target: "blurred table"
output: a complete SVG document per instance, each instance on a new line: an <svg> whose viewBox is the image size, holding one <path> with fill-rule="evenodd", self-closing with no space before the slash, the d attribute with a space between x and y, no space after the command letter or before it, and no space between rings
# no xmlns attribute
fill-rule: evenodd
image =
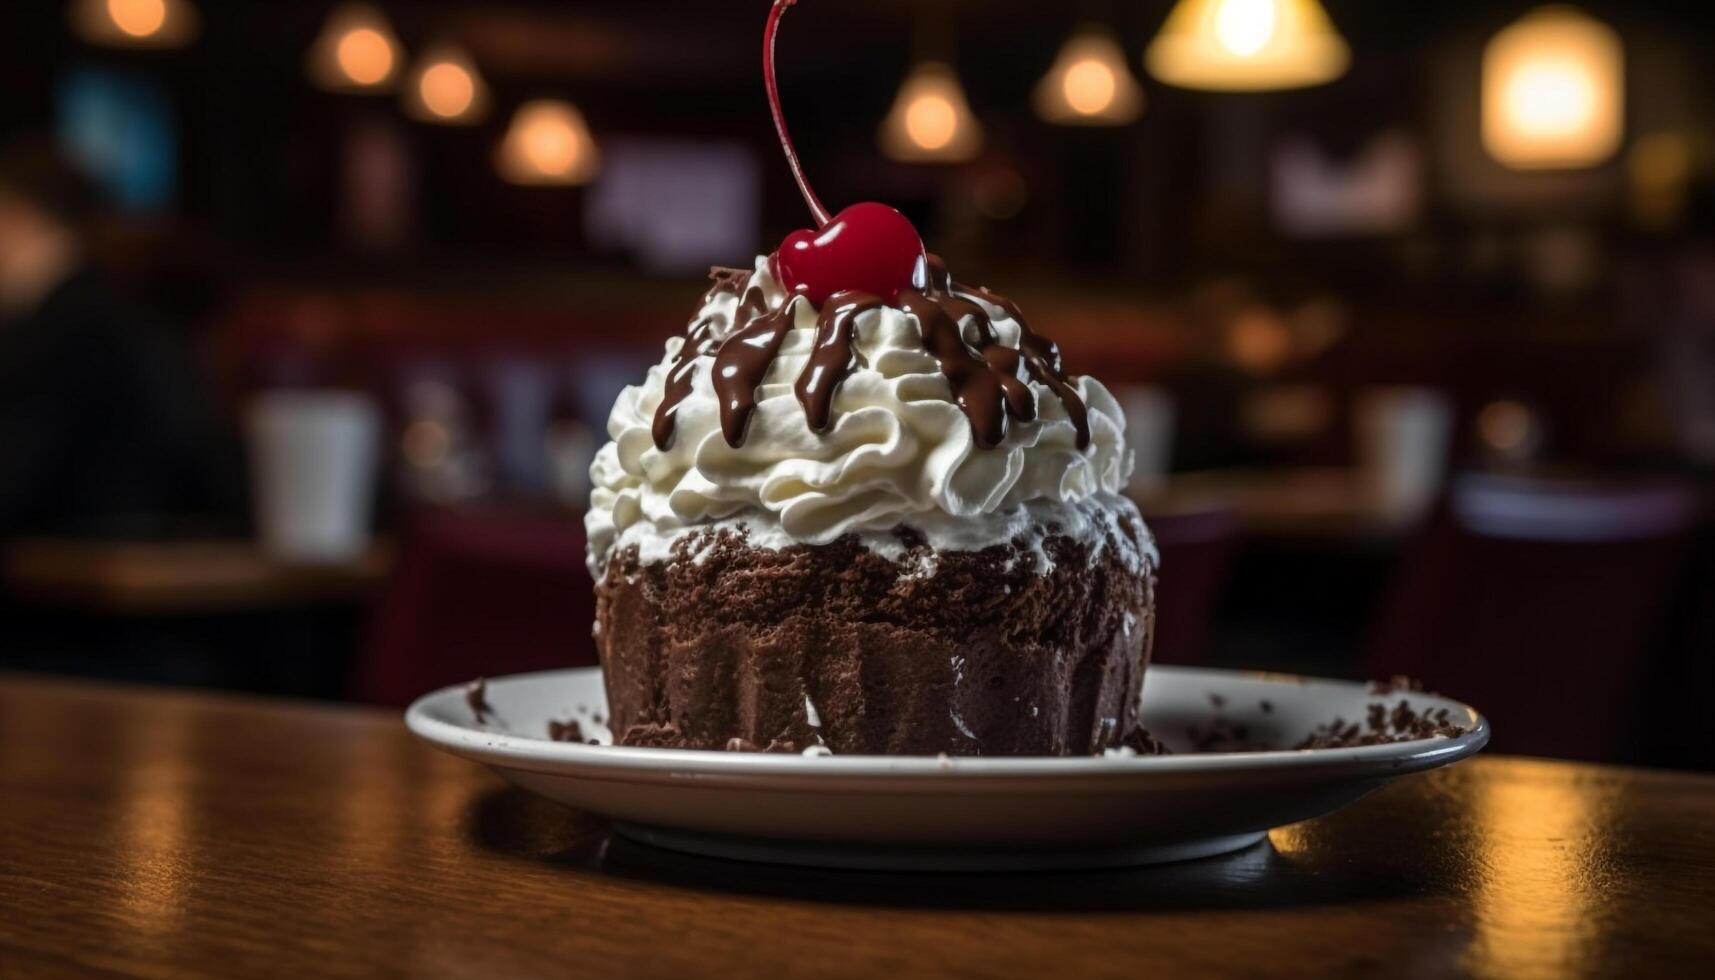
<svg viewBox="0 0 1715 980"><path fill-rule="evenodd" d="M1357 469L1326 467L1286 467L1278 468L1238 468L1172 474L1159 490L1137 497L1146 514L1226 505L1237 511L1247 533L1272 538L1353 543L1391 542L1419 527L1423 514L1387 506L1374 492Z"/></svg>
<svg viewBox="0 0 1715 980"><path fill-rule="evenodd" d="M169 542L97 542L77 540L33 540L10 545L0 556L0 576L9 592L33 602L83 611L123 615L149 615L265 609L367 599L381 586L394 564L391 543L376 542L360 557L347 562L308 565L269 559L249 540L204 540Z"/></svg>
<svg viewBox="0 0 1715 980"><path fill-rule="evenodd" d="M507 788L495 775L414 742L395 713L0 677L0 936L0 973L23 976L601 976L993 975L998 976L1691 976L1706 973L1715 940L1715 777L1489 756L1393 784L1338 814L1274 831L1269 842L1227 857L1153 868L1042 875L905 875L774 868L675 855L610 837L603 822Z"/></svg>

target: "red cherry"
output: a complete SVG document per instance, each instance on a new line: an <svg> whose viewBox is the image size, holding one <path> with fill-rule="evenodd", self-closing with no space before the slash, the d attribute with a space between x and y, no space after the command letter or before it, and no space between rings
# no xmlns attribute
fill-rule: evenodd
<svg viewBox="0 0 1715 980"><path fill-rule="evenodd" d="M819 307L836 291L853 290L875 294L892 304L901 290L912 285L914 274L926 260L924 245L913 224L898 211L882 204L867 201L842 210L820 229L800 229L786 237L775 257L779 280L788 291L804 296Z"/></svg>
<svg viewBox="0 0 1715 980"><path fill-rule="evenodd" d="M775 272L787 290L806 297L819 307L834 293L846 289L872 293L892 304L900 290L913 284L914 276L927 265L924 247L915 227L898 211L879 203L859 203L831 217L809 184L787 129L779 97L774 62L775 41L781 17L798 0L774 0L765 28L763 43L763 71L772 117L789 166L818 227L796 231L787 237L773 257Z"/></svg>

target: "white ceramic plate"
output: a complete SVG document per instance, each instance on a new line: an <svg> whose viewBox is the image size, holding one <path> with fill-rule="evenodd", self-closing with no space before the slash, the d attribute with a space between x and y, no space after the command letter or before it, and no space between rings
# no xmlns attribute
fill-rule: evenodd
<svg viewBox="0 0 1715 980"><path fill-rule="evenodd" d="M478 725L463 687L448 687L418 699L405 714L411 731L449 752L485 764L526 790L611 818L620 834L658 846L707 855L784 863L872 869L1021 869L1141 864L1213 855L1253 844L1275 827L1334 811L1397 777L1464 759L1488 742L1489 725L1472 707L1421 693L1372 694L1364 684L1247 672L1155 666L1147 670L1143 722L1177 754L1126 758L976 758L794 755L615 747L550 741L548 722L578 719L586 735L608 742L604 693L599 668L521 674L487 681L488 723ZM1361 722L1374 702L1393 706L1404 698L1419 712L1446 708L1463 735L1351 748L1299 750L1288 748L1336 717ZM1248 740L1281 749L1243 752L1192 752L1190 730L1219 726L1244 726Z"/></svg>

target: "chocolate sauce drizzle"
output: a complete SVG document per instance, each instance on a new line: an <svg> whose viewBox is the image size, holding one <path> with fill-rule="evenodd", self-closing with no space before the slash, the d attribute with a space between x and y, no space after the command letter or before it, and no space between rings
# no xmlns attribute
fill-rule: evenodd
<svg viewBox="0 0 1715 980"><path fill-rule="evenodd" d="M1064 374L1061 353L1056 342L1032 331L1015 302L984 287L970 287L954 284L953 289L964 295L974 294L1005 311L1020 327L1020 352L1031 377L1047 387L1059 397L1077 434L1077 445L1081 450L1089 445L1090 435L1087 406Z"/></svg>
<svg viewBox="0 0 1715 980"><path fill-rule="evenodd" d="M937 361L981 448L992 449L1005 440L1009 419L1028 423L1037 417L1034 393L1016 375L1021 358L1030 376L1060 398L1077 433L1077 448L1087 448L1090 438L1087 406L1064 374L1060 350L1052 340L1032 332L1015 303L983 287L970 287L953 281L940 257L930 254L914 288L900 291L897 306L918 319L927 350ZM705 303L724 293L743 294L733 322L745 325L717 344L710 335L711 317L696 321L671 365L651 428L656 447L665 450L671 443L677 409L692 387L695 358L714 353L712 383L717 394L724 438L735 449L743 443L756 403L756 392L795 321L791 297L781 309L769 310L761 290L740 270L715 269ZM813 350L794 387L811 431L825 432L831 423L831 405L835 390L852 371L855 321L858 314L884 305L879 296L844 290L831 296L821 311ZM1020 326L1020 346L1016 350L1001 344L990 317L976 298L1001 308ZM975 342L966 341L967 328Z"/></svg>
<svg viewBox="0 0 1715 980"><path fill-rule="evenodd" d="M831 422L831 404L835 390L849 374L854 365L853 346L857 314L885 305L880 297L864 292L847 290L832 294L824 305L819 319L817 334L811 354L795 385L796 396L803 406L809 428L816 433L826 432Z"/></svg>
<svg viewBox="0 0 1715 980"><path fill-rule="evenodd" d="M953 390L956 402L970 421L977 444L984 449L993 448L1005 439L1008 417L1031 422L1035 417L1034 397L1026 385L1016 379L1017 353L1000 346L988 317L976 303L956 295L930 297L915 290L903 290L897 299L902 309L918 318L928 352L935 358ZM965 342L959 323L969 316L978 339L975 351ZM994 361L987 359L991 350L997 355ZM1010 373L1004 359L1011 356Z"/></svg>
<svg viewBox="0 0 1715 980"><path fill-rule="evenodd" d="M731 335L720 346L715 357L712 380L717 397L723 434L729 446L736 448L742 445L756 402L756 390L764 378L789 330L794 326L794 302L790 299L781 309L749 317L747 325ZM739 319L744 321L744 311L750 308L752 296L760 300L761 290L751 289L742 304Z"/></svg>
<svg viewBox="0 0 1715 980"><path fill-rule="evenodd" d="M717 346L710 333L713 318L705 317L693 323L683 344L669 368L663 387L663 398L653 417L652 434L657 449L666 450L671 443L674 432L677 410L692 388L696 358L713 352Z"/></svg>

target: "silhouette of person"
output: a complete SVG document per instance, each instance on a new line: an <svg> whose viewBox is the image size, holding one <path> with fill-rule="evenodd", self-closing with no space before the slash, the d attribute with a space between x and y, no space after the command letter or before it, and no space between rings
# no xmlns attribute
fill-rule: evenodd
<svg viewBox="0 0 1715 980"><path fill-rule="evenodd" d="M190 521L234 515L242 509L242 478L235 444L219 423L188 352L173 336L107 288L89 261L89 232L100 211L100 199L92 184L47 142L25 139L0 148L0 539L33 536L132 538L176 534Z"/></svg>

